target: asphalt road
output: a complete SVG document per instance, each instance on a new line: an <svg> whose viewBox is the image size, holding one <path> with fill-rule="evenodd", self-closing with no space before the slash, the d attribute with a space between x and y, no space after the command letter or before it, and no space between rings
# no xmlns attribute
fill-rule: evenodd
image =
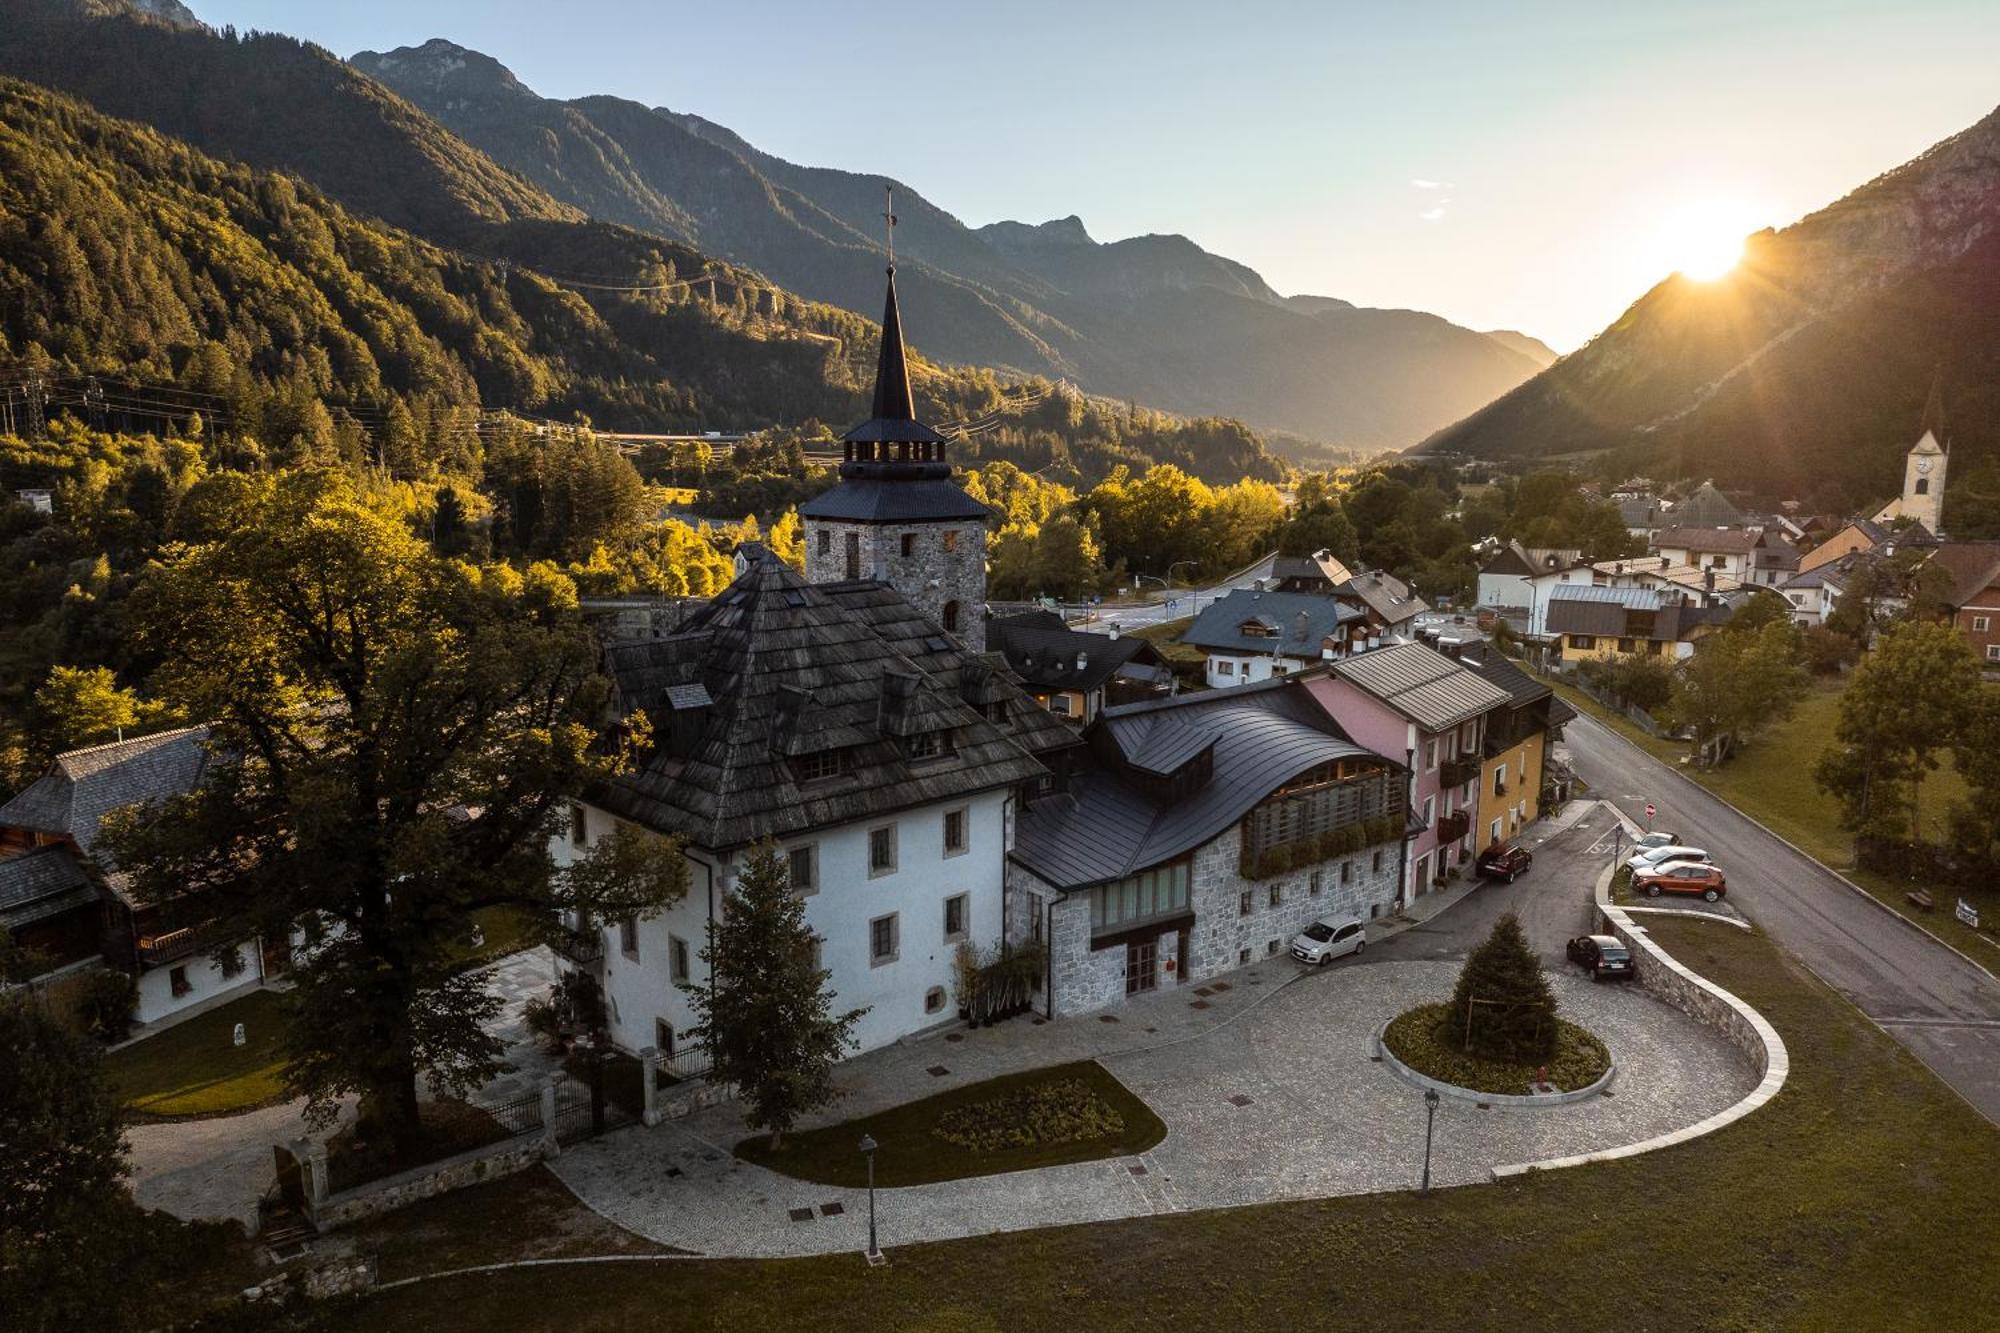
<svg viewBox="0 0 2000 1333"><path fill-rule="evenodd" d="M1530 871L1511 885L1495 881L1483 882L1466 897L1432 919L1370 947L1363 956L1368 962L1460 960L1487 937L1499 916L1510 911L1517 916L1531 945L1549 969L1567 966L1566 943L1572 937L1592 931L1596 918L1593 898L1594 882L1608 857L1608 850L1591 851L1616 823L1608 813L1597 812L1571 828L1542 839L1531 830L1525 842L1535 859Z"/></svg>
<svg viewBox="0 0 2000 1333"><path fill-rule="evenodd" d="M1795 851L1737 811L1589 718L1581 717L1567 725L1565 738L1576 773L1597 797L1611 801L1642 825L1647 802L1658 807L1654 827L1671 830L1706 850L1727 873L1730 901L1779 944L1906 1047L1994 1123L2000 1125L2000 981L1857 893L1815 860Z"/></svg>

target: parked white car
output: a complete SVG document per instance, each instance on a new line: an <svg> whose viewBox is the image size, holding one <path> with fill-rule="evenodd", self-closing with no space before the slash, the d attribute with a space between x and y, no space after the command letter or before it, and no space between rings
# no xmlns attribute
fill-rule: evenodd
<svg viewBox="0 0 2000 1333"><path fill-rule="evenodd" d="M1641 851L1681 844L1682 840L1678 834L1670 832L1656 831L1643 834L1636 838L1633 844L1635 851Z"/></svg>
<svg viewBox="0 0 2000 1333"><path fill-rule="evenodd" d="M1337 958L1352 953L1360 953L1365 947L1365 922L1358 916L1326 918L1314 922L1291 940L1290 953L1296 960L1312 965L1325 965Z"/></svg>
<svg viewBox="0 0 2000 1333"><path fill-rule="evenodd" d="M1684 845L1670 844L1643 850L1627 859L1626 865L1636 873L1641 873L1671 861L1709 862L1710 854L1702 849Z"/></svg>

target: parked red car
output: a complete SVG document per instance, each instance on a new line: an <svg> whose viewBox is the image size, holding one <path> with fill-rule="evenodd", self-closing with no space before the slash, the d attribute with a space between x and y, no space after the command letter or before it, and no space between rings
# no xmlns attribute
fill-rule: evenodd
<svg viewBox="0 0 2000 1333"><path fill-rule="evenodd" d="M1511 884L1519 875L1526 873L1532 864L1532 854L1518 844L1494 845L1478 857L1475 866L1476 873L1482 878L1499 879Z"/></svg>
<svg viewBox="0 0 2000 1333"><path fill-rule="evenodd" d="M1726 877L1720 868L1710 864L1694 862L1670 862L1652 871L1636 875L1633 882L1634 890L1653 897L1666 893L1699 896L1711 904L1726 895Z"/></svg>

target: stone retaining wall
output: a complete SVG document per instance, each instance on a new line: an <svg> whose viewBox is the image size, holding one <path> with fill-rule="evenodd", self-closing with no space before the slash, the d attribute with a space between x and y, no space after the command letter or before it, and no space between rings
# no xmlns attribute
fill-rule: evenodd
<svg viewBox="0 0 2000 1333"><path fill-rule="evenodd" d="M440 1194L514 1174L552 1156L550 1141L539 1134L519 1137L497 1145L489 1145L331 1195L308 1209L309 1216L321 1232L374 1217Z"/></svg>

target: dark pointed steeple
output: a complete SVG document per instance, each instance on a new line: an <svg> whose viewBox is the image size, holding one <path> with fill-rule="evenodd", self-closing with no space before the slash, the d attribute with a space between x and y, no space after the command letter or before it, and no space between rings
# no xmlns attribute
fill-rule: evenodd
<svg viewBox="0 0 2000 1333"><path fill-rule="evenodd" d="M874 420L915 421L914 402L901 323L894 267L892 262L887 270L888 282L872 414Z"/></svg>

